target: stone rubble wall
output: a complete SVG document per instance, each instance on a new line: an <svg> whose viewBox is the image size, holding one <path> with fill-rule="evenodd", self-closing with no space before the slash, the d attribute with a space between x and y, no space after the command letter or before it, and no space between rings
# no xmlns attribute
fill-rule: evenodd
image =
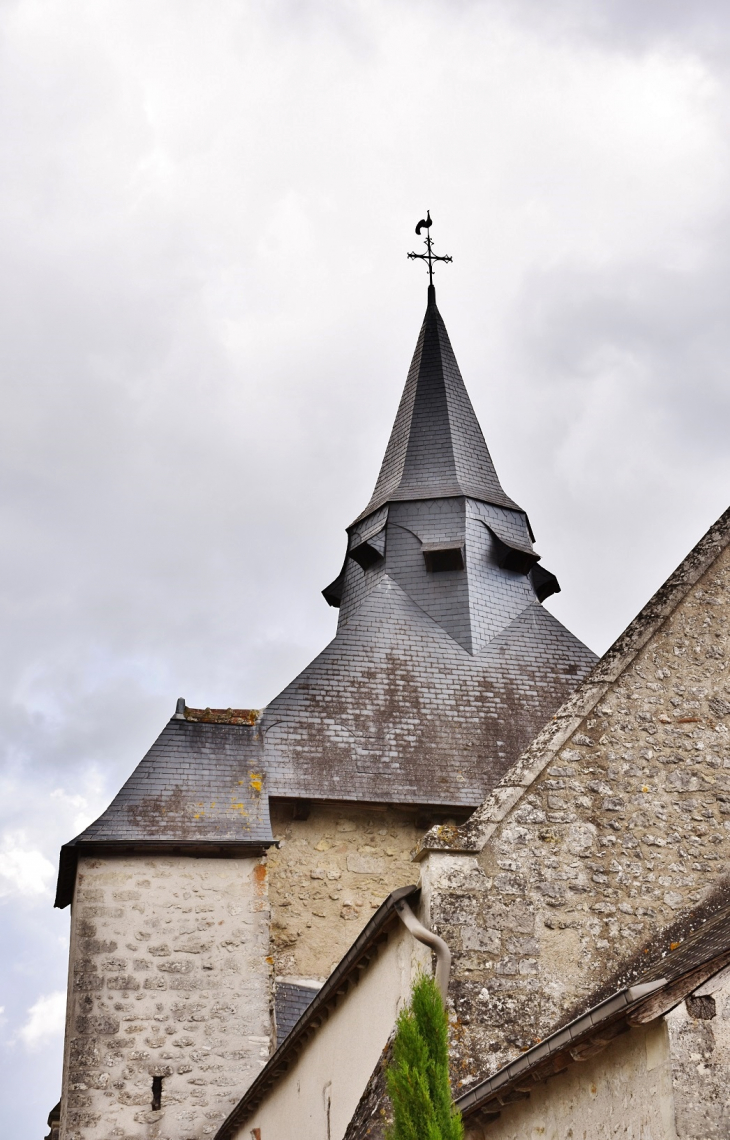
<svg viewBox="0 0 730 1140"><path fill-rule="evenodd" d="M431 922L455 953L452 978L454 1074L456 1090L495 1070L564 1021L600 986L620 987L619 967L633 956L640 962L661 929L674 925L681 940L681 916L703 904L727 882L730 839L730 549L723 550L605 691L527 788L508 789L512 805L498 824L489 824L490 839L472 855L429 852L421 870Z"/></svg>
<svg viewBox="0 0 730 1140"><path fill-rule="evenodd" d="M109 1140L145 1137L169 1140L191 1140L213 1135L268 1058L270 1043L269 909L266 867L260 859L217 859L131 856L80 859L72 913L69 982L61 1131L61 1140ZM152 1079L162 1077L161 1110L152 1110Z"/></svg>
<svg viewBox="0 0 730 1140"><path fill-rule="evenodd" d="M412 860L412 853L426 827L417 828L415 815L388 808L381 810L312 804L308 820L293 820L291 805L271 805L272 832L281 845L268 854L269 890L272 913L272 954L276 976L287 980L308 979L324 982L387 895L398 887L418 882L418 869Z"/></svg>

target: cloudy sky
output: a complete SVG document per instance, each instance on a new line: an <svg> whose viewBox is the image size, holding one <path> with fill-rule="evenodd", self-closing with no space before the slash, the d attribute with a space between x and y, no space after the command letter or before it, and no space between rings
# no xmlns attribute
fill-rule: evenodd
<svg viewBox="0 0 730 1140"><path fill-rule="evenodd" d="M0 0L0 501L4 539L1 566L0 991L4 1130L37 1140L59 1092L68 915L51 908L57 848L99 813L160 730L181 694L196 705L260 707L332 637L336 618L318 593L340 569L345 526L365 505L374 483L426 303L424 270L406 260L417 219L430 207L437 247L455 258L437 277L439 304L504 486L529 511L543 560L563 584L552 611L595 650L603 651L728 503L730 228L730 11L719 3L636 0L443 0Z"/></svg>

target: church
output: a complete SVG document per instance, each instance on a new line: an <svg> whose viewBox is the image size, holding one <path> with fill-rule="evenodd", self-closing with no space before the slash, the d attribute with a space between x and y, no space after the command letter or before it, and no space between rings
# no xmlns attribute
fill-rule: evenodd
<svg viewBox="0 0 730 1140"><path fill-rule="evenodd" d="M426 311L372 499L347 529L344 563L322 595L338 612L337 636L265 709L195 709L179 698L170 719L102 816L61 849L56 906L71 906L69 988L58 1133L63 1140L197 1140L208 1137L380 1136L385 1117L381 1062L395 1015L376 987L368 999L386 1020L367 1037L347 979L362 974L376 944L400 945L399 978L410 978L403 932L391 934L398 907L450 945L456 957L447 996L453 1016L455 1093L477 1088L609 980L590 970L559 996L560 972L578 977L587 957L575 919L556 918L567 889L556 870L524 859L529 827L552 834L533 841L558 862L566 826L578 860L594 851L600 829L589 790L579 788L583 750L599 743L586 697L634 666L633 656L597 658L543 606L560 587L556 575L541 564L528 514L502 489L436 302L429 216L425 256L430 271ZM292 1123L265 1129L248 1119L279 1084L303 1048L317 1067L323 1057L316 1032L334 1007L354 1052L362 1035L370 1041L345 1095L308 1129ZM540 928L551 947L544 991L534 927L511 935L517 982L508 970L493 987L494 931L505 928L504 910L535 911L533 896L553 907ZM471 1112L477 1129L503 1110L486 1093ZM529 807L537 779L550 784L551 808ZM614 796L615 758L613 776L591 769L605 802ZM581 900L594 898L600 859L592 878L583 874ZM716 890L723 862L704 862ZM719 796L726 783L720 759L713 783ZM507 994L492 1010L482 992ZM636 921L635 941L646 936L646 920ZM705 699L723 701L705 681ZM710 670L721 677L719 648ZM390 985L396 1003L408 995Z"/></svg>

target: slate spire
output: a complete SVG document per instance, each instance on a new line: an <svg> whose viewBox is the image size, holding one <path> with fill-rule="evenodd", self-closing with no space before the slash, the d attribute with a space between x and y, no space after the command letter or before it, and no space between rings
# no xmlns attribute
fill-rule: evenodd
<svg viewBox="0 0 730 1140"><path fill-rule="evenodd" d="M513 510L522 510L502 489L482 432L459 370L445 325L437 307L434 286L429 284L427 308L399 407L374 492L369 504L355 522L361 520L388 502L464 496Z"/></svg>

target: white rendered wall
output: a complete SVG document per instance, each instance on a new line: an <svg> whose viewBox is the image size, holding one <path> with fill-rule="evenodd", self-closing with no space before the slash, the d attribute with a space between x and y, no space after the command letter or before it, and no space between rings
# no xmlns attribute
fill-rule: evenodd
<svg viewBox="0 0 730 1140"><path fill-rule="evenodd" d="M409 997L413 980L419 968L430 968L427 953L401 925L390 931L387 944L380 948L378 956L363 973L359 984L349 992L305 1047L297 1060L259 1107L244 1123L236 1134L236 1140L248 1140L256 1128L263 1140L341 1140L371 1075L394 1027L398 1010Z"/></svg>
<svg viewBox="0 0 730 1140"><path fill-rule="evenodd" d="M71 922L70 968L64 1067L61 1140L103 1140L162 1137L166 1140L192 1140L212 1136L266 1061L269 1052L270 1018L269 914L266 869L260 859L201 859L183 856L165 858L133 856L80 859ZM152 1076L162 1076L162 1109L152 1111Z"/></svg>

